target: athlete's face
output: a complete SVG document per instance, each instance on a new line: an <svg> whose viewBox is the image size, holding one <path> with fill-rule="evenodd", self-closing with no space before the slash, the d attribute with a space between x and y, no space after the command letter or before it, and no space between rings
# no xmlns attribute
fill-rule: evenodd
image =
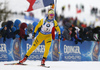
<svg viewBox="0 0 100 70"><path fill-rule="evenodd" d="M48 17L49 20L52 20L54 18L54 14L49 14Z"/></svg>

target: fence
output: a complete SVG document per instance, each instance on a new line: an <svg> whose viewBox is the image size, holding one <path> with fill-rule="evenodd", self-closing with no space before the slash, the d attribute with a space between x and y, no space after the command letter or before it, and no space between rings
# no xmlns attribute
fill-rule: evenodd
<svg viewBox="0 0 100 70"><path fill-rule="evenodd" d="M59 48L59 44L58 40L53 40L51 45L47 59L49 61L100 61L100 56L99 54L100 48L99 49L100 45L98 42L90 41L85 41L82 43L75 44L74 42L70 41L60 41L60 46ZM29 39L26 41L22 39L21 41L17 38L13 40L14 39L7 39L5 43L3 43L3 39L1 37L0 42L0 61L8 61L21 60L24 56L28 50L31 46L33 41L32 39ZM45 46L43 41L34 52L29 56L28 60L41 60L43 56L45 50Z"/></svg>

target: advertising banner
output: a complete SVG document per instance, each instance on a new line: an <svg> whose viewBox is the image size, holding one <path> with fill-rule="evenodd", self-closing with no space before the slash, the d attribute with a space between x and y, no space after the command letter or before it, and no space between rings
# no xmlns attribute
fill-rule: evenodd
<svg viewBox="0 0 100 70"><path fill-rule="evenodd" d="M59 61L60 50L59 52L60 49L59 48L59 41L58 40L54 40L53 42L52 55L52 61Z"/></svg>
<svg viewBox="0 0 100 70"><path fill-rule="evenodd" d="M81 61L81 53L82 55L80 48L80 46L79 45L74 43L75 42L69 41L61 41L60 50L60 60L67 61Z"/></svg>
<svg viewBox="0 0 100 70"><path fill-rule="evenodd" d="M5 43L3 43L3 38L0 39L0 61L8 61L9 60L9 57L8 57L8 47L10 47L10 45L8 43L10 43L11 40L8 41L8 40ZM7 43L6 45L5 43ZM8 43L7 42L8 42Z"/></svg>
<svg viewBox="0 0 100 70"><path fill-rule="evenodd" d="M3 38L1 38L0 41L0 61L8 61L19 60L21 58L20 53L21 55L20 51L21 49L20 48L20 44L18 39L16 38L15 40L11 39L6 39L5 43L3 42Z"/></svg>
<svg viewBox="0 0 100 70"><path fill-rule="evenodd" d="M79 42L78 44L74 44L76 43L72 41L60 41L60 42L57 40L53 40L51 45L47 59L49 61L100 61L100 44L99 42L89 41L85 41L82 43ZM17 38L13 40L14 39L6 39L6 41L4 44L3 39L4 38L0 38L0 61L10 61L19 60L23 59L28 50L31 48L32 44L32 42L35 40L29 39L26 41L23 39L21 41ZM42 60L45 49L45 47L44 40L30 56L29 56L28 60Z"/></svg>
<svg viewBox="0 0 100 70"><path fill-rule="evenodd" d="M92 41L85 41L81 44L83 45L79 44L81 51L81 61L92 61L92 55L93 47L95 46L96 42Z"/></svg>
<svg viewBox="0 0 100 70"><path fill-rule="evenodd" d="M94 47L92 49L92 60L95 61L99 61L100 60L99 56L100 50L100 46L99 42L95 42Z"/></svg>
<svg viewBox="0 0 100 70"><path fill-rule="evenodd" d="M13 46L12 44L13 54L14 60L21 60L21 41L17 38L13 40Z"/></svg>
<svg viewBox="0 0 100 70"><path fill-rule="evenodd" d="M42 60L45 49L45 46L44 41L35 49L37 50L34 50L32 54L27 58L30 60ZM28 39L27 41L23 40L22 41L21 46L22 44L22 59L24 57L27 52L31 47L32 45L32 39ZM50 61L51 59L51 48L53 47L50 47L49 53L47 59L48 60Z"/></svg>
<svg viewBox="0 0 100 70"><path fill-rule="evenodd" d="M98 61L99 59L98 60L99 54L99 52L100 48L99 50L100 45L96 42L92 41L85 41L82 43L75 44L74 42L70 41L61 41L60 52L60 57L59 57L62 62L62 60L65 61Z"/></svg>

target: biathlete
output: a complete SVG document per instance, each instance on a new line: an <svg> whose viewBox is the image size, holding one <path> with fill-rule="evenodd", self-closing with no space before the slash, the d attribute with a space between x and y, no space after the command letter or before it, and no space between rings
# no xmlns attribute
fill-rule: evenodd
<svg viewBox="0 0 100 70"><path fill-rule="evenodd" d="M54 26L57 31L59 35L59 39L61 37L60 34L61 34L60 29L58 25L56 20L54 18L54 10L50 9L49 8L48 15L46 18L40 20L34 31L33 37L34 36L35 38L35 35L38 29L41 27L41 29L38 35L34 41L31 48L28 50L24 58L20 61L19 60L19 64L21 64L27 60L27 59L30 55L38 46L39 45L43 42L44 39L45 45L45 49L42 61L41 60L41 65L44 65L45 67L45 61L47 58L51 44L52 40L52 29Z"/></svg>

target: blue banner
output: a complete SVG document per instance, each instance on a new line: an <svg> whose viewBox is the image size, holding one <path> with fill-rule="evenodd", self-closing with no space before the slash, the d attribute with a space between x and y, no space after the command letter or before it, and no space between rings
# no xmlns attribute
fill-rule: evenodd
<svg viewBox="0 0 100 70"><path fill-rule="evenodd" d="M42 60L45 49L45 46L44 41L35 49L37 50L34 50L32 54L28 57L28 60ZM32 39L31 39L26 40L28 41L22 40L21 46L22 44L22 59L30 48L31 48L32 44ZM49 53L47 59L47 60L51 61L51 50L52 46L49 51Z"/></svg>
<svg viewBox="0 0 100 70"><path fill-rule="evenodd" d="M94 47L92 49L92 60L95 61L99 61L100 59L99 60L99 55L100 51L99 53L100 47L100 46L99 42L95 42Z"/></svg>
<svg viewBox="0 0 100 70"><path fill-rule="evenodd" d="M7 52L8 54L8 50L7 50L9 46L6 46L10 44L7 44L3 43L3 38L1 38L0 41L0 61L8 61L9 59ZM10 41L11 40L7 41L9 40L5 41L9 43Z"/></svg>
<svg viewBox="0 0 100 70"><path fill-rule="evenodd" d="M21 60L21 41L17 38L13 40L13 48L12 46L13 50L13 54L14 60Z"/></svg>
<svg viewBox="0 0 100 70"><path fill-rule="evenodd" d="M0 40L0 61L7 61L20 60L21 56L19 55L21 54L20 52L21 48L20 50L20 44L18 39L16 38L15 40L11 39L6 39L6 42L4 44L3 39L2 37Z"/></svg>
<svg viewBox="0 0 100 70"><path fill-rule="evenodd" d="M80 46L79 45L74 43L75 42L69 41L61 41L60 50L60 60L67 61L81 61L81 53Z"/></svg>
<svg viewBox="0 0 100 70"><path fill-rule="evenodd" d="M52 55L52 61L59 61L59 53L60 55L59 50L59 41L58 40L54 40L53 42Z"/></svg>
<svg viewBox="0 0 100 70"><path fill-rule="evenodd" d="M82 43L75 44L74 42L70 41L61 41L60 52L60 57L59 57L62 62L62 60L65 61L98 61L99 59L98 60L99 54L99 49L100 51L99 47L99 44L96 42L90 41L86 41Z"/></svg>
<svg viewBox="0 0 100 70"><path fill-rule="evenodd" d="M79 42L78 44L74 44L76 43L72 41L63 41L59 42L58 40L53 40L51 45L47 59L49 61L100 61L100 44L99 42L89 41L85 41L82 43ZM33 40L32 42L32 39L28 39L26 42L23 38L21 41L17 38L13 40L14 39L6 39L6 41L4 44L3 39L2 37L0 40L0 61L10 61L19 60L23 59L28 50L31 48ZM42 42L33 53L29 56L28 60L42 60L45 49L45 46L44 42ZM59 47L60 45L60 49Z"/></svg>

